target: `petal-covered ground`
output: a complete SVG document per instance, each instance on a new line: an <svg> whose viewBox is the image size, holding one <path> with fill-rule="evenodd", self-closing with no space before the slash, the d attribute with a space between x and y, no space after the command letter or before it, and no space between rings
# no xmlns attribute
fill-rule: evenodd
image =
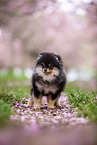
<svg viewBox="0 0 97 145"><path fill-rule="evenodd" d="M76 117L76 116L78 112L78 108L72 108L67 100L67 96L63 93L61 97L60 98L60 103L62 107L60 108L48 109L47 106L47 101L45 97L44 96L42 101L41 108L42 109L34 109L32 105L32 107L27 107L27 105L28 99L24 98L20 101L15 101L15 99L12 103L12 109L13 113L10 117L11 122L13 122L15 126L6 128L2 130L0 130L0 145L96 145L96 128L97 126L89 121L88 116L87 118L81 117L80 118Z"/></svg>
<svg viewBox="0 0 97 145"><path fill-rule="evenodd" d="M27 104L21 103L23 102L27 102L28 100L24 98L20 101L22 102L13 102L14 106L12 106L12 110L14 111L14 115L11 115L10 118L12 120L24 124L34 126L36 125L40 127L43 126L51 127L54 126L61 127L65 125L72 125L83 124L87 124L89 122L88 118L79 117L81 118L76 117L77 113L77 108L75 109L71 108L68 101L67 102L67 98L64 93L62 95L59 100L62 107L60 108L49 109L47 108L47 104L46 97L43 97L41 108L42 109L35 109L32 107L28 107Z"/></svg>

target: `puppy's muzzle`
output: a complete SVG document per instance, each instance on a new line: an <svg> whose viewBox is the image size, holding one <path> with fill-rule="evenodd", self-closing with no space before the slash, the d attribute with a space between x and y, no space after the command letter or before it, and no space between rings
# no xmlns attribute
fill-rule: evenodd
<svg viewBox="0 0 97 145"><path fill-rule="evenodd" d="M51 73L51 70L48 68L44 68L43 71L46 75L47 74Z"/></svg>
<svg viewBox="0 0 97 145"><path fill-rule="evenodd" d="M47 68L45 68L44 67L43 72L47 72Z"/></svg>

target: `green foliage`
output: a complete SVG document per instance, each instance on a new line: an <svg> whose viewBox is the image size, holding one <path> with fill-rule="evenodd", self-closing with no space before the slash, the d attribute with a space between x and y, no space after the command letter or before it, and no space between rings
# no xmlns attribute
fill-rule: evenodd
<svg viewBox="0 0 97 145"><path fill-rule="evenodd" d="M0 125L5 125L7 121L7 124L10 117L11 113L12 115L13 113L11 110L11 108L13 104L13 102L15 103L16 101L20 102L22 98L25 98L23 97L27 98L29 97L30 87L31 86L27 86L21 85L25 83L23 82L27 80L24 75L18 77L14 76L13 72L12 71L8 71L6 75L0 75ZM8 82L9 84L10 82L14 84L12 86L8 86ZM18 85L16 85L16 82L18 82ZM24 101L23 103L25 103Z"/></svg>
<svg viewBox="0 0 97 145"><path fill-rule="evenodd" d="M0 125L4 124L3 125L6 123L6 119L8 121L10 116L12 113L11 109L12 105L15 105L13 104L17 101L20 102L24 97L27 98L29 97L30 86L20 86L8 87L8 86L5 88L0 88ZM25 101L22 102L25 103Z"/></svg>
<svg viewBox="0 0 97 145"><path fill-rule="evenodd" d="M7 70L3 72L0 72L0 86L1 86L5 87L3 86L8 85L9 82L20 82L28 79L24 76L23 72L22 75L18 76L15 76L12 70Z"/></svg>
<svg viewBox="0 0 97 145"><path fill-rule="evenodd" d="M10 104L14 101L19 101L17 102L21 101L21 99L25 97L28 98L29 97L30 87L31 86L14 86L10 87L6 87L6 89L4 88L0 89L0 99L1 99L5 102L9 104Z"/></svg>
<svg viewBox="0 0 97 145"><path fill-rule="evenodd" d="M12 112L11 113L11 108L9 104L6 103L2 100L0 100L0 125L7 123L5 122L8 121L9 118Z"/></svg>
<svg viewBox="0 0 97 145"><path fill-rule="evenodd" d="M91 91L93 90L89 90L79 89L80 88L74 89L72 86L70 90L70 87L68 91L68 87L67 85L66 91L68 95L68 99L72 107L73 108L77 108L78 112L78 115L76 116L80 117L84 116L82 117L87 117L92 121L96 123L97 123L97 97L96 99L97 92Z"/></svg>

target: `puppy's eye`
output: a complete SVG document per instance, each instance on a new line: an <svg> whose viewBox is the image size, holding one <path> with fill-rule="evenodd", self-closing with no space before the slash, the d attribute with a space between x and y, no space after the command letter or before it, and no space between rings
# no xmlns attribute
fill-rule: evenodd
<svg viewBox="0 0 97 145"><path fill-rule="evenodd" d="M51 64L49 64L49 68L52 69L53 69L53 65Z"/></svg>
<svg viewBox="0 0 97 145"><path fill-rule="evenodd" d="M42 66L46 66L44 65L46 64L42 63L41 62Z"/></svg>

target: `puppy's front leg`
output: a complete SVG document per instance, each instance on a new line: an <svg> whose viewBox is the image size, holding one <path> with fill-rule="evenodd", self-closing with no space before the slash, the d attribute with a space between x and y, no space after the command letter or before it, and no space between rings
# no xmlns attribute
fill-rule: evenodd
<svg viewBox="0 0 97 145"><path fill-rule="evenodd" d="M31 86L30 94L30 98L29 98L27 106L32 106L34 102L33 101L33 86Z"/></svg>
<svg viewBox="0 0 97 145"><path fill-rule="evenodd" d="M56 100L52 100L52 95L49 95L47 98L48 108L54 109L52 108L54 108L54 104Z"/></svg>
<svg viewBox="0 0 97 145"><path fill-rule="evenodd" d="M60 102L59 104L58 98L57 98L54 105L57 107L60 107Z"/></svg>
<svg viewBox="0 0 97 145"><path fill-rule="evenodd" d="M29 96L31 97L29 98L27 106L32 106L34 102L33 101L33 96Z"/></svg>
<svg viewBox="0 0 97 145"><path fill-rule="evenodd" d="M56 99L55 104L53 104L57 107L61 107L59 100L59 98L61 94L61 92Z"/></svg>
<svg viewBox="0 0 97 145"><path fill-rule="evenodd" d="M38 89L36 85L34 83L34 108L36 109L40 109L41 104L42 94Z"/></svg>
<svg viewBox="0 0 97 145"><path fill-rule="evenodd" d="M34 109L40 109L41 105L42 95L40 94L38 98L35 96L34 97Z"/></svg>

